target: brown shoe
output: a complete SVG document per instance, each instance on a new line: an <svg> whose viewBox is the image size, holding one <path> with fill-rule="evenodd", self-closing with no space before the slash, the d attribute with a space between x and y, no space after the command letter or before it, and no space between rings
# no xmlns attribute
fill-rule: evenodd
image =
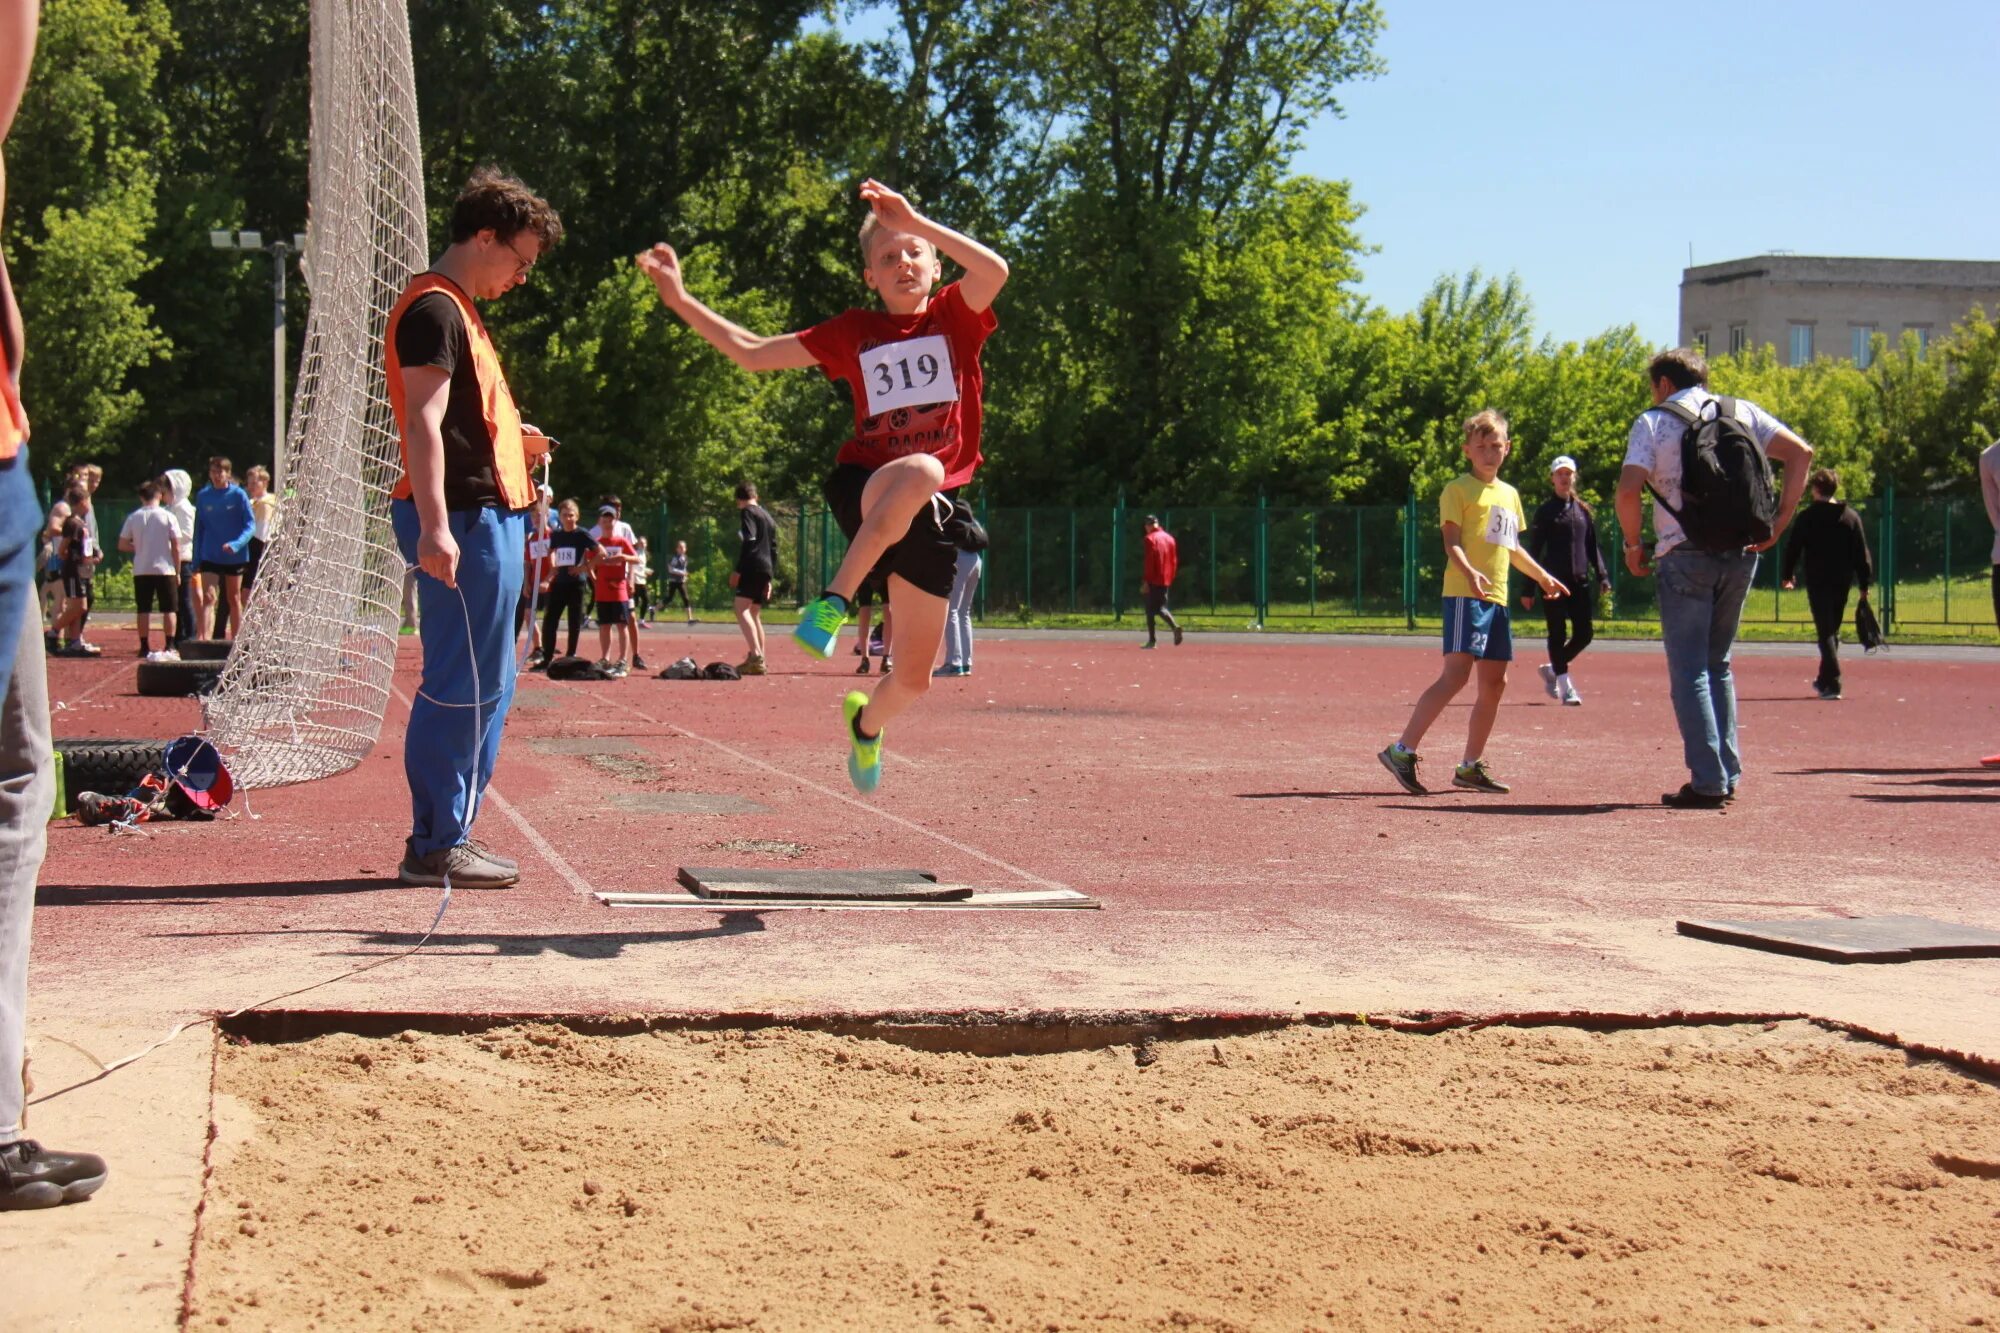
<svg viewBox="0 0 2000 1333"><path fill-rule="evenodd" d="M519 881L518 869L511 869L487 858L468 842L420 856L408 853L399 867L399 877L404 884L421 887L442 887L448 877L452 887L470 889L496 889L508 887Z"/></svg>
<svg viewBox="0 0 2000 1333"><path fill-rule="evenodd" d="M741 676L762 676L766 674L765 658L761 655L751 654L736 668Z"/></svg>

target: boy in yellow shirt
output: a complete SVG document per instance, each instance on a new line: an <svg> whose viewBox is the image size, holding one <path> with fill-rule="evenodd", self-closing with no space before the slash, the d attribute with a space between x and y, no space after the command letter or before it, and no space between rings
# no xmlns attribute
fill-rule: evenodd
<svg viewBox="0 0 2000 1333"><path fill-rule="evenodd" d="M1444 577L1443 671L1419 699L1401 737L1377 756L1406 791L1419 796L1428 792L1418 779L1416 745L1477 668L1478 688L1470 719L1464 758L1454 771L1453 786L1502 794L1511 789L1491 776L1482 756L1505 688L1512 647L1506 598L1509 565L1533 579L1551 600L1567 596L1569 591L1519 546L1524 513L1516 488L1498 480L1498 472L1510 450L1507 419L1490 408L1464 422L1464 450L1471 469L1445 486L1440 499L1442 537L1448 561Z"/></svg>

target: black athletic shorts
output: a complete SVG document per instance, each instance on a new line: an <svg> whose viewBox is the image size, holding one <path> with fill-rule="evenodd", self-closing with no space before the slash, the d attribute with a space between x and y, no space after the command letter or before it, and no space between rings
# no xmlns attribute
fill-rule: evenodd
<svg viewBox="0 0 2000 1333"><path fill-rule="evenodd" d="M1169 590L1167 586L1147 584L1144 590L1144 609L1147 614L1157 616L1161 614L1167 609Z"/></svg>
<svg viewBox="0 0 2000 1333"><path fill-rule="evenodd" d="M734 597L748 600L760 607L768 605L771 595L773 578L769 573L739 573L736 587L732 590Z"/></svg>
<svg viewBox="0 0 2000 1333"><path fill-rule="evenodd" d="M595 602L595 617L600 625L614 625L626 623L630 620L630 604L623 600L608 601L600 599Z"/></svg>
<svg viewBox="0 0 2000 1333"><path fill-rule="evenodd" d="M211 561L202 561L197 568L201 574L226 577L243 575L248 567L247 563L230 564Z"/></svg>
<svg viewBox="0 0 2000 1333"><path fill-rule="evenodd" d="M62 585L65 596L69 597L89 600L93 594L92 579L74 572L65 572L62 576Z"/></svg>
<svg viewBox="0 0 2000 1333"><path fill-rule="evenodd" d="M164 614L177 614L178 592L178 578L174 575L134 575L136 609L141 615L155 609Z"/></svg>
<svg viewBox="0 0 2000 1333"><path fill-rule="evenodd" d="M940 492L916 513L906 533L888 549L869 576L885 584L889 575L898 575L923 592L941 598L948 598L955 580L957 548L949 534L955 500ZM861 500L872 471L851 463L836 467L823 484L823 496L845 536L851 540L862 524Z"/></svg>

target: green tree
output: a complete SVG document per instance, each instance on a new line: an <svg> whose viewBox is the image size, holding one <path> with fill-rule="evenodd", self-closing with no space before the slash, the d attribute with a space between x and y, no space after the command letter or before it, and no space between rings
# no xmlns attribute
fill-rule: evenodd
<svg viewBox="0 0 2000 1333"><path fill-rule="evenodd" d="M150 148L165 127L152 93L161 55L172 40L166 9L160 0L47 0L36 63L8 148L10 201L9 262L29 332L29 354L22 368L22 392L35 426L34 466L47 477L87 457L111 466L132 434L143 402L130 383L133 371L170 349L135 289L152 262L144 244L154 216L156 176Z"/></svg>

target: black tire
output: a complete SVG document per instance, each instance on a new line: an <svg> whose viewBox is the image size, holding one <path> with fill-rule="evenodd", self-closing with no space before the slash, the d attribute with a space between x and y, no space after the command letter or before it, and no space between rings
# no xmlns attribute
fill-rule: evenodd
<svg viewBox="0 0 2000 1333"><path fill-rule="evenodd" d="M65 788L70 792L93 791L101 794L122 795L136 785L147 774L165 769L165 741L101 739L55 740L54 748L64 759Z"/></svg>
<svg viewBox="0 0 2000 1333"><path fill-rule="evenodd" d="M224 664L216 661L159 661L143 661L137 664L136 682L138 695L154 697L181 697L206 694L213 690L219 680Z"/></svg>
<svg viewBox="0 0 2000 1333"><path fill-rule="evenodd" d="M222 661L226 659L234 645L234 640L224 639L188 639L178 644L178 652L184 661Z"/></svg>

